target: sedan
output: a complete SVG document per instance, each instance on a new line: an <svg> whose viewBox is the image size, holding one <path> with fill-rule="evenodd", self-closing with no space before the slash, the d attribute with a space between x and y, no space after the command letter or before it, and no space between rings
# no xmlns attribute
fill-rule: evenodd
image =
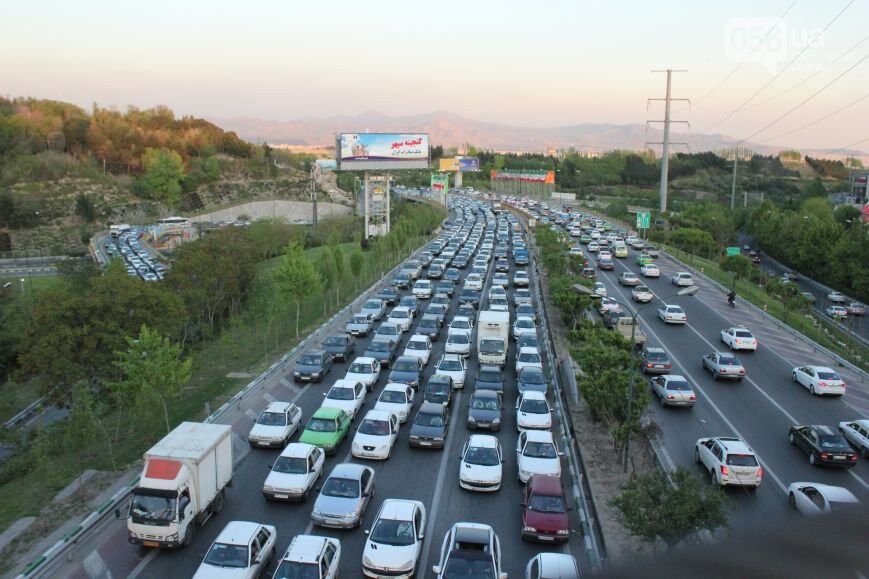
<svg viewBox="0 0 869 579"><path fill-rule="evenodd" d="M323 349L327 354L331 355L333 360L342 362L348 360L351 355L355 354L355 340L352 336L344 335L333 335L326 338L321 345Z"/></svg>
<svg viewBox="0 0 869 579"><path fill-rule="evenodd" d="M346 323L345 332L353 336L367 336L373 327L373 322L370 316L361 314L356 314Z"/></svg>
<svg viewBox="0 0 869 579"><path fill-rule="evenodd" d="M454 354L462 356L466 358L470 355L472 347L472 341L469 333L462 331L458 331L448 335L445 346L445 352L448 354Z"/></svg>
<svg viewBox="0 0 869 579"><path fill-rule="evenodd" d="M399 421L397 416L391 412L380 410L376 408L368 411L359 426L351 444L351 453L354 458L385 460L391 456L391 451L397 438L399 430Z"/></svg>
<svg viewBox="0 0 869 579"><path fill-rule="evenodd" d="M454 389L460 389L464 387L466 370L464 360L460 355L452 354L444 354L439 361L435 368L435 373L444 375L452 378Z"/></svg>
<svg viewBox="0 0 869 579"><path fill-rule="evenodd" d="M791 426L789 432L789 441L802 450L809 456L809 463L814 466L820 465L839 466L849 468L854 466L857 461L857 454L851 447L843 435L829 426L819 425L810 425L806 426Z"/></svg>
<svg viewBox="0 0 869 579"><path fill-rule="evenodd" d="M445 405L425 402L420 407L411 425L409 436L409 445L413 447L434 448L444 448L449 424L449 407Z"/></svg>
<svg viewBox="0 0 869 579"><path fill-rule="evenodd" d="M835 318L842 318L847 317L848 313L847 309L843 306L839 305L832 305L825 308L825 313L829 316Z"/></svg>
<svg viewBox="0 0 869 579"><path fill-rule="evenodd" d="M381 366L379 361L370 357L357 357L350 366L345 376L345 379L362 382L369 392L373 391L373 387L379 377Z"/></svg>
<svg viewBox="0 0 869 579"><path fill-rule="evenodd" d="M336 381L332 387L324 394L324 400L320 408L336 408L345 411L353 421L365 402L366 387L360 382L346 379L341 379Z"/></svg>
<svg viewBox="0 0 869 579"><path fill-rule="evenodd" d="M378 321L386 314L386 306L383 300L376 298L368 299L360 310L363 315L369 315L373 321Z"/></svg>
<svg viewBox="0 0 869 579"><path fill-rule="evenodd" d="M568 541L570 537L570 523L568 502L560 478L556 476L535 474L529 480L524 491L522 501L522 530L521 535L523 539L545 542L556 542L563 543Z"/></svg>
<svg viewBox="0 0 869 579"><path fill-rule="evenodd" d="M729 353L713 352L703 357L703 368L711 372L714 380L722 378L740 381L745 377L746 373L745 369L737 357Z"/></svg>
<svg viewBox="0 0 869 579"><path fill-rule="evenodd" d="M536 321L537 321L537 314L535 308L530 304L521 304L516 307L516 317L529 317Z"/></svg>
<svg viewBox="0 0 869 579"><path fill-rule="evenodd" d="M395 356L397 342L393 340L380 339L376 339L371 341L363 353L363 356L373 358L379 361L382 368L389 368Z"/></svg>
<svg viewBox="0 0 869 579"><path fill-rule="evenodd" d="M678 272L672 276L671 281L673 285L680 286L685 286L685 287L694 285L693 279L690 273L686 272Z"/></svg>
<svg viewBox="0 0 869 579"><path fill-rule="evenodd" d="M390 382L406 384L415 389L419 387L423 371L423 364L421 358L414 356L401 356L394 362L390 371L388 379Z"/></svg>
<svg viewBox="0 0 869 579"><path fill-rule="evenodd" d="M395 383L389 383L384 388L380 394L374 408L376 410L393 413L399 420L403 424L407 419L413 406L414 394L414 388L407 384Z"/></svg>
<svg viewBox="0 0 869 579"><path fill-rule="evenodd" d="M530 390L519 394L516 404L516 408L517 428L520 432L524 430L535 429L549 430L552 425L552 419L551 410L549 406L544 393Z"/></svg>
<svg viewBox="0 0 869 579"><path fill-rule="evenodd" d="M863 304L859 302L851 302L847 307L848 314L854 316L863 316L865 312L865 308Z"/></svg>
<svg viewBox="0 0 869 579"><path fill-rule="evenodd" d="M863 420L845 421L839 423L839 430L843 435L857 450L863 457L869 457L869 419L861 419Z"/></svg>
<svg viewBox="0 0 869 579"><path fill-rule="evenodd" d="M570 554L546 552L542 552L529 561L526 567L525 579L548 579L552 578L567 579L579 579L580 575L579 568L575 558Z"/></svg>
<svg viewBox="0 0 869 579"><path fill-rule="evenodd" d="M812 482L794 482L788 486L788 501L790 506L805 516L814 516L840 512L847 513L853 512L859 501L848 489Z"/></svg>
<svg viewBox="0 0 869 579"><path fill-rule="evenodd" d="M657 265L652 263L647 263L641 267L640 271L643 277L650 278L660 278L660 271Z"/></svg>
<svg viewBox="0 0 869 579"><path fill-rule="evenodd" d="M529 317L518 317L514 323L512 333L514 339L517 339L521 336L529 333L536 334L536 325L533 319Z"/></svg>
<svg viewBox="0 0 869 579"><path fill-rule="evenodd" d="M526 287L529 285L530 281L527 271L520 270L515 273L513 280L513 285L517 287Z"/></svg>
<svg viewBox="0 0 869 579"><path fill-rule="evenodd" d="M432 344L430 339L428 336L420 334L414 334L409 340L406 346L403 356L409 356L419 358L423 366L427 365L432 351Z"/></svg>
<svg viewBox="0 0 869 579"><path fill-rule="evenodd" d="M481 429L496 431L500 430L501 422L501 412L503 404L502 393L494 390L476 390L473 394L469 402L469 406L467 422L467 427L472 430Z"/></svg>
<svg viewBox="0 0 869 579"><path fill-rule="evenodd" d="M732 350L747 350L756 351L758 346L758 341L750 331L744 326L738 326L722 330L720 336L721 341L725 344Z"/></svg>
<svg viewBox="0 0 869 579"><path fill-rule="evenodd" d="M632 301L639 303L648 303L652 302L655 298L654 294L647 286L643 285L638 285L631 291Z"/></svg>
<svg viewBox="0 0 869 579"><path fill-rule="evenodd" d="M620 285L628 287L632 287L636 286L640 284L640 280L638 276L631 272L623 272L618 279Z"/></svg>
<svg viewBox="0 0 869 579"><path fill-rule="evenodd" d="M314 504L311 516L313 522L320 526L332 528L354 528L360 525L362 516L374 493L374 470L370 467L356 464L344 463L335 466L325 481Z"/></svg>
<svg viewBox="0 0 869 579"><path fill-rule="evenodd" d="M400 293L398 289L392 286L386 286L380 290L376 293L375 297L382 300L389 306L393 306L397 303L400 298Z"/></svg>
<svg viewBox="0 0 869 579"><path fill-rule="evenodd" d="M422 318L418 324L416 330L417 334L423 335L427 337L432 341L436 341L440 333L441 323L437 317L432 315L426 314Z"/></svg>
<svg viewBox="0 0 869 579"><path fill-rule="evenodd" d="M661 406L685 406L690 407L695 405L696 401L696 395L688 382L683 376L677 375L662 375L654 378L650 381L652 391L659 399Z"/></svg>
<svg viewBox="0 0 869 579"><path fill-rule="evenodd" d="M846 296L840 292L836 291L831 291L827 296L828 300L835 303L844 303L848 300Z"/></svg>
<svg viewBox="0 0 869 579"><path fill-rule="evenodd" d="M426 526L426 512L424 504L420 501L403 499L385 499L370 529L365 532L367 537L362 556L362 576L379 579L385 577L401 577L408 578L414 576L421 552Z"/></svg>
<svg viewBox="0 0 869 579"><path fill-rule="evenodd" d="M531 391L537 391L546 394L548 391L548 381L542 367L532 366L525 366L517 373L518 389L519 393Z"/></svg>
<svg viewBox="0 0 869 579"><path fill-rule="evenodd" d="M294 382L306 382L311 381L316 382L320 382L333 366L333 360L331 355L324 351L312 351L306 353L299 358L295 365L293 373L293 378Z"/></svg>
<svg viewBox="0 0 869 579"><path fill-rule="evenodd" d="M341 560L341 545L339 539L310 535L296 535L290 543L286 551L280 560L273 578L303 577L313 566L318 579L337 579Z"/></svg>
<svg viewBox="0 0 869 579"><path fill-rule="evenodd" d="M219 534L207 552L203 561L194 575L194 579L210 579L216 577L252 579L259 576L268 566L274 551L277 534L275 526L245 521L231 521Z"/></svg>
<svg viewBox="0 0 869 579"><path fill-rule="evenodd" d="M381 323L378 327L374 335L374 339L392 340L398 343L401 339L403 332L402 325L391 322L387 320Z"/></svg>
<svg viewBox="0 0 869 579"><path fill-rule="evenodd" d="M683 324L687 323L687 316L680 306L676 305L672 305L662 304L658 310L658 317L666 324Z"/></svg>
<svg viewBox="0 0 869 579"><path fill-rule="evenodd" d="M429 402L447 405L450 405L452 398L452 389L453 391L452 379L447 376L436 374L429 378L423 391L423 402Z"/></svg>
<svg viewBox="0 0 869 579"><path fill-rule="evenodd" d="M525 484L534 474L552 475L560 477L561 471L561 464L560 459L563 453L559 452L552 433L544 430L526 430L519 433L516 448L519 483Z"/></svg>
<svg viewBox="0 0 869 579"><path fill-rule="evenodd" d="M607 296L607 290L605 286L602 282L595 282L593 285L593 295L598 297L603 298Z"/></svg>
<svg viewBox="0 0 869 579"><path fill-rule="evenodd" d="M500 541L490 525L467 522L456 522L445 535L441 548L441 557L439 563L431 568L438 579L449 579L467 577L491 579L507 579L507 573L502 572Z"/></svg>
<svg viewBox="0 0 869 579"><path fill-rule="evenodd" d="M846 391L846 385L837 372L830 368L819 366L805 366L794 368L792 372L792 380L796 383L805 387L814 395L844 395Z"/></svg>
<svg viewBox="0 0 869 579"><path fill-rule="evenodd" d="M435 317L438 321L442 325L445 321L447 310L446 306L434 303L432 303L426 308L424 317L429 316Z"/></svg>
<svg viewBox="0 0 869 579"><path fill-rule="evenodd" d="M325 454L322 449L312 444L302 443L291 443L283 450L278 458L270 468L270 472L265 480L262 492L267 500L305 500L316 482L321 475L325 459Z"/></svg>
<svg viewBox="0 0 869 579"><path fill-rule="evenodd" d="M495 436L474 434L469 437L464 446L460 456L459 473L459 484L461 488L472 491L483 492L494 492L500 489L502 480L502 465L504 461L500 443Z"/></svg>
<svg viewBox="0 0 869 579"><path fill-rule="evenodd" d="M390 313L385 323L388 324L394 324L400 327L402 333L403 333L409 330L413 320L413 316L409 308L400 306L396 306Z"/></svg>
<svg viewBox="0 0 869 579"><path fill-rule="evenodd" d="M279 447L285 447L289 440L299 427L302 415L301 409L293 403L275 401L270 403L258 417L248 436L250 446Z"/></svg>

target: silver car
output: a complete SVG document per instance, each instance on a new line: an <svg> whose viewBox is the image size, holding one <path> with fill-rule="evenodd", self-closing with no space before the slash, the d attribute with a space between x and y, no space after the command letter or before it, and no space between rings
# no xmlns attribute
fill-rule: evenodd
<svg viewBox="0 0 869 579"><path fill-rule="evenodd" d="M343 463L335 466L319 491L319 495L314 504L311 516L313 522L321 527L342 528L351 528L356 527L360 524L362 516L369 503L374 491L374 470L367 466L350 463Z"/></svg>
<svg viewBox="0 0 869 579"><path fill-rule="evenodd" d="M703 357L703 368L711 372L714 380L723 379L734 379L739 382L745 377L746 373L745 369L740 361L733 354L717 352L714 352Z"/></svg>
<svg viewBox="0 0 869 579"><path fill-rule="evenodd" d="M696 395L688 382L683 376L677 375L660 375L650 380L652 392L659 397L661 406L693 406L696 402Z"/></svg>

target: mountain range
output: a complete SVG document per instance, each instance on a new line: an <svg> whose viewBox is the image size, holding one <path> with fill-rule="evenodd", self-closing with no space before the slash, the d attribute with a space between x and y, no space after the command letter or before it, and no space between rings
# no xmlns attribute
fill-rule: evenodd
<svg viewBox="0 0 869 579"><path fill-rule="evenodd" d="M443 111L407 116L392 116L376 111L370 110L357 115L320 118L308 117L291 121L276 121L242 117L209 119L223 128L233 131L246 140L259 143L317 146L333 144L337 132L420 132L429 134L431 144L453 147L468 143L478 148L500 151L525 152L545 152L550 149L574 149L578 151L639 150L646 148L646 142L662 141L662 131L639 124L586 123L557 127L521 127L469 119L456 114ZM737 139L721 134L681 134L673 132L671 142L688 142L689 146L673 146L671 151L717 151L735 146ZM744 146L758 153L774 154L788 147L743 143ZM860 151L835 151L834 157L853 156L866 159L869 155ZM799 149L803 155L822 156L832 151L821 149ZM659 151L661 147L652 145L653 150Z"/></svg>

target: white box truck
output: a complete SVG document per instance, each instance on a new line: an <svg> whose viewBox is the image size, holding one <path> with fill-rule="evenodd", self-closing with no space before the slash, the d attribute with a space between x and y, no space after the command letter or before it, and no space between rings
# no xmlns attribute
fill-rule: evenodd
<svg viewBox="0 0 869 579"><path fill-rule="evenodd" d="M508 312L486 310L480 312L478 320L477 341L478 363L483 364L495 364L503 366L506 360L508 341L510 329Z"/></svg>
<svg viewBox="0 0 869 579"><path fill-rule="evenodd" d="M144 454L145 463L138 485L133 491L127 518L128 538L130 543L147 547L174 549L189 545L196 525L202 524L213 514L219 513L224 504L226 487L230 485L233 474L232 439L230 425L184 422ZM119 510L115 514L119 519L121 515Z"/></svg>

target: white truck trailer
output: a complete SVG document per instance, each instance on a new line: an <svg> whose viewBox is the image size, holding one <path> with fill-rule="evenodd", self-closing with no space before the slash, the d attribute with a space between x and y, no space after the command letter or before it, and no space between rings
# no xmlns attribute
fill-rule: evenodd
<svg viewBox="0 0 869 579"><path fill-rule="evenodd" d="M478 320L477 335L477 344L478 360L480 364L495 364L503 366L506 361L508 343L510 328L508 312L486 310L480 312Z"/></svg>
<svg viewBox="0 0 869 579"><path fill-rule="evenodd" d="M231 427L227 425L183 422L143 455L145 463L138 485L133 491L127 518L128 538L130 543L147 547L174 549L188 545L192 539L196 525L202 524L213 514L220 512L225 502L225 488L231 484L233 467ZM120 518L122 513L118 510L115 515Z"/></svg>

